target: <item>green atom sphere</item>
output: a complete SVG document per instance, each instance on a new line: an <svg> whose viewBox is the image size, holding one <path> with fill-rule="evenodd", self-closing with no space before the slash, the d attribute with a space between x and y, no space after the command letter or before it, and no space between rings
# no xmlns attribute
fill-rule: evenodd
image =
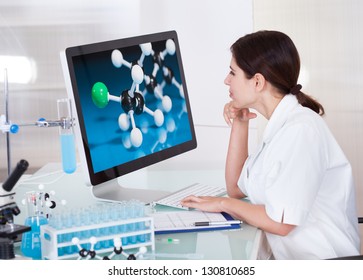
<svg viewBox="0 0 363 280"><path fill-rule="evenodd" d="M101 82L98 82L94 84L92 88L92 98L93 102L97 107L102 108L106 107L109 101L108 94L108 90L105 84Z"/></svg>

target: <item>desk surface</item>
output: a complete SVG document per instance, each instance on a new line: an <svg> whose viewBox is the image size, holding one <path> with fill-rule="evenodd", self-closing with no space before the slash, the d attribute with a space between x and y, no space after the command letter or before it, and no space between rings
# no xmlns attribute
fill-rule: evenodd
<svg viewBox="0 0 363 280"><path fill-rule="evenodd" d="M240 229L232 230L197 232L165 234L166 235L156 235L155 248L155 254L162 259L213 259L217 260L230 259L256 259L261 240L261 231L256 228L243 223ZM67 205L58 207L80 207L96 203L97 201L92 194L91 188L85 185L82 174L79 170L73 174L62 174L60 164L48 164L33 175L24 177L20 179L15 189L16 193L16 200L21 211L19 215L15 217L15 223L23 224L26 216L26 208L21 202L26 192L32 190L39 190L39 185L43 183L45 192L54 191L57 199L67 201ZM125 176L119 180L119 184L133 187L165 190L168 191L175 191L181 188L197 182L208 184L220 185L224 185L224 175L223 170L160 170L144 169ZM166 238L178 239L177 243L170 243L164 242Z"/></svg>

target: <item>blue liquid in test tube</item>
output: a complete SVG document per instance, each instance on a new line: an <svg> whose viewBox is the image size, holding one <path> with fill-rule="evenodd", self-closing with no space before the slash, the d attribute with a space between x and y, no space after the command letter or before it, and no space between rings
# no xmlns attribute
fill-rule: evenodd
<svg viewBox="0 0 363 280"><path fill-rule="evenodd" d="M74 172L76 169L76 156L75 152L74 135L72 134L62 134L60 135L61 145L62 163L63 169L64 172L69 174Z"/></svg>
<svg viewBox="0 0 363 280"><path fill-rule="evenodd" d="M59 132L61 144L62 164L64 172L69 174L74 172L76 169L76 155L74 139L72 109L71 111L70 101L67 99L58 99L57 102L58 116L60 123Z"/></svg>

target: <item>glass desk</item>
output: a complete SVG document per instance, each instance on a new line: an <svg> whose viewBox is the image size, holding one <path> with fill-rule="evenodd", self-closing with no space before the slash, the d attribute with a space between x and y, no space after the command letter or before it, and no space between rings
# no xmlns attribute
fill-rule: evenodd
<svg viewBox="0 0 363 280"><path fill-rule="evenodd" d="M228 230L193 232L165 234L155 234L155 250L154 254L156 259L200 259L217 260L240 259L257 259L262 236L261 230L246 224L242 224L240 229ZM79 169L73 174L62 174L60 164L54 163L45 166L33 175L24 175L19 181L17 185L14 189L16 193L16 201L21 211L19 215L15 217L15 223L23 225L27 212L26 206L22 204L26 192L33 190L39 190L39 185L43 184L45 193L53 191L58 200L67 200L67 205L58 207L67 207L68 210L74 207L81 207L93 204L99 202L93 195L90 187L85 185L82 173ZM144 169L122 177L118 182L122 185L127 185L129 187L156 189L168 191L174 191L194 183L198 182L206 184L224 185L224 170L168 170ZM166 207L156 206L155 210L160 211Z"/></svg>

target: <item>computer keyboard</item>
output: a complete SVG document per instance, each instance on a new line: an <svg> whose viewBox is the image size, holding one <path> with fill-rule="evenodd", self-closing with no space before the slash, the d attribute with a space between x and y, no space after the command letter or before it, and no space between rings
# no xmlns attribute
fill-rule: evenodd
<svg viewBox="0 0 363 280"><path fill-rule="evenodd" d="M225 187L207 185L205 184L196 183L166 196L157 201L153 203L156 204L173 207L176 208L189 210L189 208L181 205L180 202L182 199L190 195L201 196L221 196L227 193Z"/></svg>

